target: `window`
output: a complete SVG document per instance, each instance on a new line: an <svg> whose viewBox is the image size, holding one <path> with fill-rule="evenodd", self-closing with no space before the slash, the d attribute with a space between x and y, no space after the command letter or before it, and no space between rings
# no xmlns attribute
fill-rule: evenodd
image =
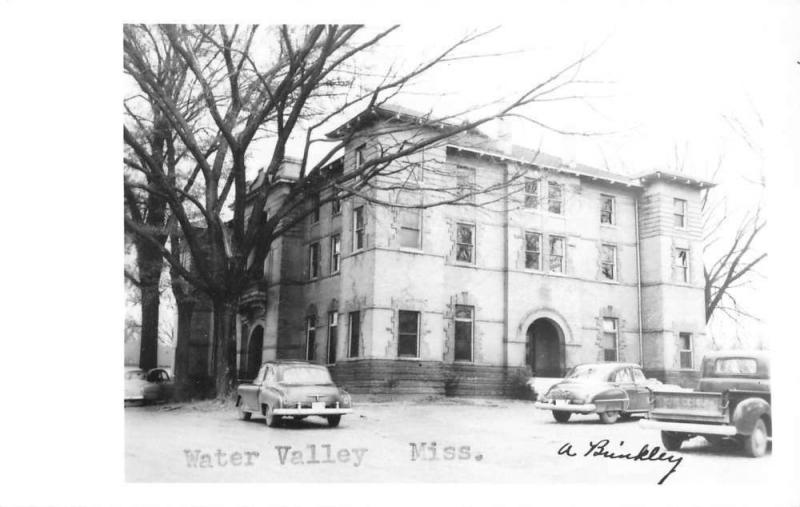
<svg viewBox="0 0 800 507"><path fill-rule="evenodd" d="M603 195L601 197L601 204L600 223L606 225L615 225L615 199L613 196Z"/></svg>
<svg viewBox="0 0 800 507"><path fill-rule="evenodd" d="M314 194L311 199L311 205L313 206L311 216L311 223L314 224L319 222L320 218L320 198L319 194Z"/></svg>
<svg viewBox="0 0 800 507"><path fill-rule="evenodd" d="M473 306L456 305L455 310L455 361L472 361L473 322Z"/></svg>
<svg viewBox="0 0 800 507"><path fill-rule="evenodd" d="M555 182L548 182L548 212L556 214L562 214L563 210L563 190L562 185Z"/></svg>
<svg viewBox="0 0 800 507"><path fill-rule="evenodd" d="M723 358L715 361L713 371L714 375L738 375L753 376L757 374L757 362L755 359L747 358Z"/></svg>
<svg viewBox="0 0 800 507"><path fill-rule="evenodd" d="M616 246L605 244L601 246L601 272L604 279L611 280L616 280L617 273L616 266L617 257Z"/></svg>
<svg viewBox="0 0 800 507"><path fill-rule="evenodd" d="M331 201L331 205L332 215L339 215L341 212L341 200L337 191L336 193L333 200Z"/></svg>
<svg viewBox="0 0 800 507"><path fill-rule="evenodd" d="M400 247L421 249L421 227L422 209L418 208L399 208L398 214L400 229Z"/></svg>
<svg viewBox="0 0 800 507"><path fill-rule="evenodd" d="M474 236L475 226L468 224L457 224L456 241L456 260L461 262L474 263L474 252L475 240Z"/></svg>
<svg viewBox="0 0 800 507"><path fill-rule="evenodd" d="M603 318L601 344L604 354L604 361L617 361L618 324L617 318Z"/></svg>
<svg viewBox="0 0 800 507"><path fill-rule="evenodd" d="M524 186L524 207L534 209L539 207L539 180L532 178L526 178Z"/></svg>
<svg viewBox="0 0 800 507"><path fill-rule="evenodd" d="M525 269L541 270L541 234L532 232L525 231Z"/></svg>
<svg viewBox="0 0 800 507"><path fill-rule="evenodd" d="M315 357L316 342L315 337L316 332L315 328L316 322L316 318L313 316L308 316L306 322L306 359L309 361L313 361Z"/></svg>
<svg viewBox="0 0 800 507"><path fill-rule="evenodd" d="M333 234L331 237L331 275L340 272L341 250L341 238L340 234Z"/></svg>
<svg viewBox="0 0 800 507"><path fill-rule="evenodd" d="M418 357L419 316L419 312L413 311L406 311L400 310L398 313L398 357Z"/></svg>
<svg viewBox="0 0 800 507"><path fill-rule="evenodd" d="M349 347L349 357L358 357L360 353L360 311L349 312L349 321L348 323L350 336Z"/></svg>
<svg viewBox="0 0 800 507"><path fill-rule="evenodd" d="M356 251L364 248L365 231L364 210L363 206L356 207L353 212L353 228L354 232L353 237L353 250Z"/></svg>
<svg viewBox="0 0 800 507"><path fill-rule="evenodd" d="M680 332L679 335L679 353L680 369L693 369L692 337L691 333Z"/></svg>
<svg viewBox="0 0 800 507"><path fill-rule="evenodd" d="M689 274L688 270L689 264L689 253L688 249L676 248L674 249L673 270L673 281L688 283L689 279Z"/></svg>
<svg viewBox="0 0 800 507"><path fill-rule="evenodd" d="M366 145L363 144L355 149L355 166L356 170L360 169L363 164L365 160L365 155L364 157Z"/></svg>
<svg viewBox="0 0 800 507"><path fill-rule="evenodd" d="M563 237L551 236L549 239L549 253L550 257L549 268L550 272L555 272L564 273L564 246L565 240Z"/></svg>
<svg viewBox="0 0 800 507"><path fill-rule="evenodd" d="M328 341L327 364L333 364L336 362L336 358L338 334L338 313L334 311L335 312L329 312L328 317Z"/></svg>
<svg viewBox="0 0 800 507"><path fill-rule="evenodd" d="M457 196L467 196L461 201L468 202L474 202L474 195L470 195L474 192L475 186L475 169L461 166L457 166Z"/></svg>
<svg viewBox="0 0 800 507"><path fill-rule="evenodd" d="M686 228L686 217L687 203L684 199L673 198L673 206L674 226L678 228Z"/></svg>
<svg viewBox="0 0 800 507"><path fill-rule="evenodd" d="M621 384L629 384L633 383L633 379L630 372L629 368L625 368L618 371L615 376L615 382Z"/></svg>
<svg viewBox="0 0 800 507"><path fill-rule="evenodd" d="M316 279L319 275L320 246L319 243L314 243L309 246L309 279Z"/></svg>
<svg viewBox="0 0 800 507"><path fill-rule="evenodd" d="M633 377L633 381L638 384L642 384L647 382L647 380L641 369L637 368L631 368L631 370Z"/></svg>

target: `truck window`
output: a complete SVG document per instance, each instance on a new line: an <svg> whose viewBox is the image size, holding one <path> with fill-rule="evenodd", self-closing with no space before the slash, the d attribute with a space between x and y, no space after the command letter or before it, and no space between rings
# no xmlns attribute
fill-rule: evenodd
<svg viewBox="0 0 800 507"><path fill-rule="evenodd" d="M756 374L757 370L757 363L755 359L743 358L725 358L716 360L714 368L714 375L746 375L751 376Z"/></svg>

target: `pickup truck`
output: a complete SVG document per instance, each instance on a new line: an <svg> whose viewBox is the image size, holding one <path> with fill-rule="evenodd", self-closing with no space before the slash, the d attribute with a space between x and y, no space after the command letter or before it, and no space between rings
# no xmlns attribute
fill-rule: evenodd
<svg viewBox="0 0 800 507"><path fill-rule="evenodd" d="M694 436L704 436L713 446L724 438L734 438L742 444L746 454L757 458L765 454L772 434L769 362L767 354L763 352L728 351L709 354L702 361L702 375L697 391L679 392L652 392L648 417L639 423L643 428L661 430L662 444L669 450L678 450L684 441Z"/></svg>

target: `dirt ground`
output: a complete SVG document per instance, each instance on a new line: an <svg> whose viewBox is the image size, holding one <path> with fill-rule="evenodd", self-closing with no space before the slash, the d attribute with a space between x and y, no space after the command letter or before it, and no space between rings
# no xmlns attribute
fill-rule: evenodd
<svg viewBox="0 0 800 507"><path fill-rule="evenodd" d="M549 412L539 411L526 401L448 398L416 401L363 402L357 405L354 414L344 416L339 428L331 428L320 418L286 422L280 427L268 428L261 417L242 422L232 405L205 402L125 408L125 462L128 482L384 482L518 482L522 483L589 482L655 484L667 476L664 484L766 482L772 475L772 454L760 459L745 458L734 445L712 447L700 437L684 443L679 453L667 453L674 461L647 461L586 455L591 446L607 438L606 453L637 455L643 446L661 446L658 432L641 429L636 419L609 425L600 424L596 416L577 416L564 425L555 422ZM571 456L566 455L564 444L571 444Z"/></svg>

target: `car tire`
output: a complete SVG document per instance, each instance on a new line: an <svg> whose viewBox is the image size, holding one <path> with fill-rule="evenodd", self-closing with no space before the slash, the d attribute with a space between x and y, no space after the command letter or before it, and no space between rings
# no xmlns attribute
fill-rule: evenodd
<svg viewBox="0 0 800 507"><path fill-rule="evenodd" d="M615 423L618 419L620 415L620 411L608 411L606 412L602 412L598 413L599 418L602 423L607 424L611 424Z"/></svg>
<svg viewBox="0 0 800 507"><path fill-rule="evenodd" d="M766 454L768 442L768 434L766 426L763 419L759 419L756 423L750 435L743 436L744 451L747 456L754 457L761 457Z"/></svg>
<svg viewBox="0 0 800 507"><path fill-rule="evenodd" d="M685 438L683 434L674 432L666 431L661 431L661 438L663 446L668 450L673 451L679 450Z"/></svg>
<svg viewBox="0 0 800 507"><path fill-rule="evenodd" d="M331 416L327 416L327 420L330 427L337 427L339 424L341 419L341 415L329 415Z"/></svg>
<svg viewBox="0 0 800 507"><path fill-rule="evenodd" d="M273 407L267 404L265 412L265 422L267 426L273 428L279 426L280 422L280 416L274 414Z"/></svg>
<svg viewBox="0 0 800 507"><path fill-rule="evenodd" d="M565 423L569 420L571 416L571 412L552 410L552 414L555 420L560 423Z"/></svg>
<svg viewBox="0 0 800 507"><path fill-rule="evenodd" d="M239 416L241 420L245 420L246 421L251 419L252 413L244 409L244 404L243 400L239 399L237 407L239 412Z"/></svg>

